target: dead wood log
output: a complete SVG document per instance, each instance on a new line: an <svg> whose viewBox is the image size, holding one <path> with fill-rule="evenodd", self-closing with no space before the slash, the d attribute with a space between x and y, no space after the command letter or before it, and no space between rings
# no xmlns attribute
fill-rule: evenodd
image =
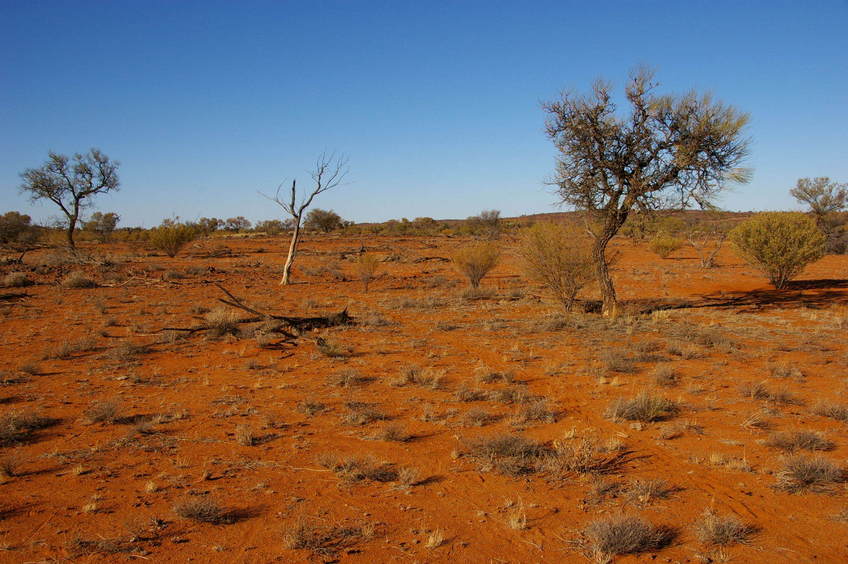
<svg viewBox="0 0 848 564"><path fill-rule="evenodd" d="M216 281L214 285L220 289L228 298L217 298L222 303L252 314L252 317L241 319L234 323L238 324L266 322L261 329L266 332L282 334L287 339L294 340L302 333L315 329L332 327L352 324L355 319L345 309L337 313L323 316L302 317L298 316L284 316L261 311L255 306L247 304L244 300L236 296ZM191 327L168 327L159 329L155 332L174 331L187 332L191 334L211 328L207 323Z"/></svg>

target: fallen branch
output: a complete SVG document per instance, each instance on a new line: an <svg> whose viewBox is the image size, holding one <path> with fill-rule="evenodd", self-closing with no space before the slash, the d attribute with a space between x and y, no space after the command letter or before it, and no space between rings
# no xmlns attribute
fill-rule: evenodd
<svg viewBox="0 0 848 564"><path fill-rule="evenodd" d="M237 320L235 324L255 323L264 321L269 323L261 329L267 332L280 334L290 340L294 340L305 331L322 328L353 324L354 319L348 314L346 309L334 314L323 316L306 317L277 315L262 311L255 306L246 303L216 281L215 285L229 298L217 298L220 302L235 308L251 313L252 317ZM168 327L159 329L154 332L177 331L191 334L211 328L207 323L191 327ZM274 325L269 322L279 322Z"/></svg>

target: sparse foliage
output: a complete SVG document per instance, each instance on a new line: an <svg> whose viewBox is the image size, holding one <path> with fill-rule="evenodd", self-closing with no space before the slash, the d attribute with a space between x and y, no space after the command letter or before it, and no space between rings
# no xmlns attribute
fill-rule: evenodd
<svg viewBox="0 0 848 564"><path fill-rule="evenodd" d="M641 69L634 74L624 90L631 109L628 115L621 115L611 93L611 85L601 81L595 82L591 96L580 96L565 91L558 100L543 104L543 109L548 114L547 133L560 152L552 184L556 186L562 202L588 212L587 225L594 240L593 252L603 300L603 314L614 315L617 302L616 292L609 272L606 248L634 209L651 210L675 206L684 207L694 203L705 207L729 181L746 181L748 176L739 166L746 154L747 143L741 134L748 118L734 108L693 92L678 97L654 94L656 85L650 72Z"/></svg>
<svg viewBox="0 0 848 564"><path fill-rule="evenodd" d="M595 277L590 243L585 236L572 227L553 223L537 223L530 228L523 238L519 252L524 262L526 272L545 286L562 305L565 311L571 311L578 292Z"/></svg>
<svg viewBox="0 0 848 564"><path fill-rule="evenodd" d="M316 196L341 185L348 172L348 160L344 157L324 153L319 156L311 173L313 184L312 190L305 198L298 202L297 198L296 179L292 181L289 198L285 199L281 196L282 184L278 186L274 197L267 197L281 207L284 211L290 215L294 222L292 236L282 278L279 284L286 285L290 284L291 271L301 234L301 224L305 210L309 207Z"/></svg>
<svg viewBox="0 0 848 564"><path fill-rule="evenodd" d="M790 190L790 194L800 203L807 205L815 219L817 225L825 235L827 242L827 251L834 253L844 253L848 244L848 233L846 233L846 218L840 213L848 209L848 184L838 183L826 177L819 177L815 178L802 178L797 181L796 187Z"/></svg>
<svg viewBox="0 0 848 564"><path fill-rule="evenodd" d="M116 228L121 216L113 212L104 213L100 212L95 212L90 217L88 221L84 222L83 229L88 232L92 233L102 242L107 242Z"/></svg>
<svg viewBox="0 0 848 564"><path fill-rule="evenodd" d="M39 168L25 170L21 175L23 181L20 187L21 191L29 194L33 202L44 199L51 201L59 207L67 219L66 233L68 246L75 249L74 234L81 211L95 195L117 190L119 186L117 171L119 163L111 160L98 149L92 148L87 154L76 153L72 158L50 151L48 160Z"/></svg>

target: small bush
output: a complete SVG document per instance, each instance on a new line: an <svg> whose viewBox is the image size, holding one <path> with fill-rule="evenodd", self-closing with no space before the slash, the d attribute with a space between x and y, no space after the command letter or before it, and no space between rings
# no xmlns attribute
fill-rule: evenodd
<svg viewBox="0 0 848 564"><path fill-rule="evenodd" d="M674 531L667 527L657 527L641 517L635 516L620 515L598 519L592 522L584 529L583 534L590 550L598 561L608 560L612 555L623 554L633 554L660 549L668 545L675 537Z"/></svg>
<svg viewBox="0 0 848 564"><path fill-rule="evenodd" d="M150 230L148 241L153 248L164 252L170 257L175 257L184 246L198 237L198 231L194 226L170 221L166 221L160 226Z"/></svg>
<svg viewBox="0 0 848 564"><path fill-rule="evenodd" d="M579 233L575 228L553 223L536 223L523 237L519 252L523 260L527 274L544 285L562 305L565 311L571 311L578 292L594 278L594 263L591 250L591 245L584 234Z"/></svg>
<svg viewBox="0 0 848 564"><path fill-rule="evenodd" d="M650 242L650 250L665 260L674 252L682 247L684 243L681 239L665 234L659 234Z"/></svg>
<svg viewBox="0 0 848 564"><path fill-rule="evenodd" d="M83 272L76 271L69 274L62 282L62 286L65 288L74 288L78 289L89 288L93 288L97 286L95 282L86 276Z"/></svg>
<svg viewBox="0 0 848 564"><path fill-rule="evenodd" d="M766 274L777 290L786 287L787 283L799 275L807 265L819 259L825 254L826 238L816 225L815 221L805 214L793 212L771 212L758 214L735 228L729 235L739 253L746 261Z"/></svg>
<svg viewBox="0 0 848 564"><path fill-rule="evenodd" d="M695 525L695 532L699 540L706 545L725 546L747 542L749 537L755 532L755 528L743 523L737 518L733 516L721 516L711 509L706 509L699 520Z"/></svg>
<svg viewBox="0 0 848 564"><path fill-rule="evenodd" d="M25 287L33 285L35 283L24 273L14 272L7 275L3 278L2 286L10 288L17 287Z"/></svg>
<svg viewBox="0 0 848 564"><path fill-rule="evenodd" d="M795 455L786 459L784 466L777 474L778 478L777 488L791 493L795 493L807 490L821 492L830 490L837 483L843 482L846 476L844 470L834 463L824 457L809 457L801 455Z"/></svg>
<svg viewBox="0 0 848 564"><path fill-rule="evenodd" d="M456 269L467 277L472 288L478 288L483 277L498 264L500 257L500 253L496 245L490 243L478 243L470 246L463 247L454 252L452 256L452 261Z"/></svg>
<svg viewBox="0 0 848 564"><path fill-rule="evenodd" d="M665 398L654 396L645 391L631 399L618 398L606 410L606 417L616 420L621 419L632 421L651 422L664 420L675 415L679 412L679 406L673 401Z"/></svg>

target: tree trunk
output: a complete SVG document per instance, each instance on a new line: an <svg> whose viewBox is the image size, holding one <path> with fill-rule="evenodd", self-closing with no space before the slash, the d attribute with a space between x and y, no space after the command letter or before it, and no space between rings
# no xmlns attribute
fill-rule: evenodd
<svg viewBox="0 0 848 564"><path fill-rule="evenodd" d="M77 216L72 216L68 218L68 225L66 233L68 246L69 246L70 250L75 251L74 233L77 220Z"/></svg>
<svg viewBox="0 0 848 564"><path fill-rule="evenodd" d="M616 292L609 271L609 265L606 256L606 248L611 238L605 234L595 239L593 254L596 266L597 277L601 292L602 298L602 315L605 317L616 317L618 307Z"/></svg>
<svg viewBox="0 0 848 564"><path fill-rule="evenodd" d="M295 217L295 224L286 261L284 268L283 276L280 282L280 285L290 285L290 275L295 256L300 235L300 217Z"/></svg>

